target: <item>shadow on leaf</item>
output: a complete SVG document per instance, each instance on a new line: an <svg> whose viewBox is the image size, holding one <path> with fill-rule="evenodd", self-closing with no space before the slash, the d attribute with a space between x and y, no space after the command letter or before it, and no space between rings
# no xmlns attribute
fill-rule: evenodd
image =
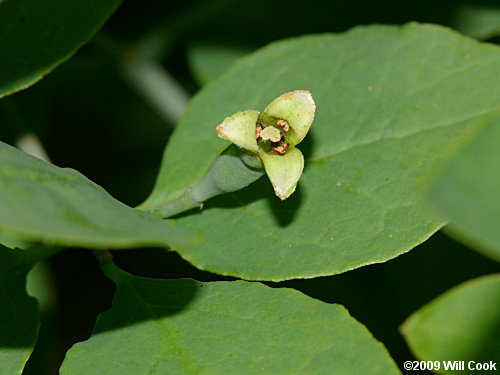
<svg viewBox="0 0 500 375"><path fill-rule="evenodd" d="M112 308L100 316L96 324L93 335L153 320L157 320L180 313L184 310L194 298L202 283L192 279L177 279L165 280L133 276L111 263L102 264L103 270L108 277L116 283L117 287L113 301Z"/></svg>

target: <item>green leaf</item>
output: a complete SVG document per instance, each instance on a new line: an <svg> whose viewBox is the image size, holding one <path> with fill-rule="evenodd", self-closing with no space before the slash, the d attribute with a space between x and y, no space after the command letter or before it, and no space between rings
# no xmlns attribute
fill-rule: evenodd
<svg viewBox="0 0 500 375"><path fill-rule="evenodd" d="M0 375L20 374L33 349L38 335L39 323L38 303L26 293L26 276L32 264L26 261L24 251L8 249L0 245L0 361Z"/></svg>
<svg viewBox="0 0 500 375"><path fill-rule="evenodd" d="M145 246L155 246L190 247L197 236L191 231L175 227L172 221L166 223L154 214L131 208L112 198L108 193L73 169L62 169L26 154L0 141L0 236L12 237L19 240L31 241L70 246L82 246L96 248L125 248Z"/></svg>
<svg viewBox="0 0 500 375"><path fill-rule="evenodd" d="M500 117L498 117L481 129L473 141L458 153L451 161L437 181L430 195L431 202L450 218L451 222L445 227L446 232L452 236L477 249L496 260L500 262L500 175L500 154L499 150L500 130Z"/></svg>
<svg viewBox="0 0 500 375"><path fill-rule="evenodd" d="M216 44L217 43L205 43L203 44L196 44L189 47L188 54L189 63L198 83L202 85L214 80L231 66L235 62L240 58L252 51L252 49L248 47L237 46Z"/></svg>
<svg viewBox="0 0 500 375"><path fill-rule="evenodd" d="M18 240L10 237L0 236L0 244L8 248L13 249L23 249L23 250L31 246L31 243L24 241Z"/></svg>
<svg viewBox="0 0 500 375"><path fill-rule="evenodd" d="M317 107L314 124L300 147L305 157L305 169L296 193L284 202L275 202L267 181L259 181L245 190L206 203L201 213L184 217L178 222L204 230L205 237L201 245L189 251L179 250L182 256L200 268L250 279L278 280L334 274L372 263L385 261L404 253L425 240L446 222L421 204L421 197L437 166L482 123L488 114L499 110L500 84L500 48L480 43L438 26L410 24L402 27L388 26L359 27L343 34L313 35L274 43L238 63L218 80L205 88L194 98L170 140L156 187L144 207L154 207L179 196L203 177L227 143L213 136L213 126L226 116L246 108L262 108L283 92L304 89L312 91Z"/></svg>
<svg viewBox="0 0 500 375"><path fill-rule="evenodd" d="M11 94L28 87L36 82L73 54L77 49L91 38L120 4L122 0L72 0L68 2L59 0L2 0L0 4L0 97Z"/></svg>
<svg viewBox="0 0 500 375"><path fill-rule="evenodd" d="M261 284L241 281L204 283L189 279L163 280L135 277L109 264L104 269L117 284L113 307L98 318L94 333L88 341L76 344L68 353L60 371L61 375L100 374L140 375L144 374L239 374L333 374L345 375L354 374L399 374L398 369L383 346L373 338L366 328L352 318L342 306L324 303L310 298L292 289L274 289Z"/></svg>
<svg viewBox="0 0 500 375"><path fill-rule="evenodd" d="M271 181L277 196L283 200L288 198L295 190L304 167L304 159L300 149L293 148L284 155L274 155L263 152L260 155L268 176Z"/></svg>
<svg viewBox="0 0 500 375"><path fill-rule="evenodd" d="M497 3L497 7L491 7L466 4L461 4L458 8L454 17L453 24L454 28L463 33L479 39L488 39L500 35L500 9Z"/></svg>
<svg viewBox="0 0 500 375"><path fill-rule="evenodd" d="M429 361L465 361L466 366L468 361L483 362L496 361L500 352L500 274L486 276L463 283L440 296L413 314L402 326L402 332L412 351L419 359ZM465 371L443 371L442 367L437 373L444 374L461 374ZM492 373L487 371L473 371L473 373Z"/></svg>

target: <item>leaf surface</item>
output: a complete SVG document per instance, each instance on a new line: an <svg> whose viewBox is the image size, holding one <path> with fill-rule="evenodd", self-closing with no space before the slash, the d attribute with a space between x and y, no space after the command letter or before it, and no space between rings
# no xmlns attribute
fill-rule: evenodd
<svg viewBox="0 0 500 375"><path fill-rule="evenodd" d="M263 110L268 103L279 95L294 90L310 90L317 105L315 120L308 135L299 146L306 159L304 173L293 196L284 202L277 201L268 182L263 179L238 193L207 201L202 212L184 217L178 222L203 230L205 235L202 245L188 251L180 250L182 256L200 268L250 279L278 280L334 274L376 262L382 262L404 253L425 240L446 222L421 204L421 198L437 167L493 112L500 110L499 47L478 42L437 26L410 24L402 27L388 26L359 27L342 34L313 35L276 42L241 60L194 98L168 144L156 187L143 207L154 207L179 196L203 177L227 143L214 135L214 127L229 114L248 109Z"/></svg>
<svg viewBox="0 0 500 375"><path fill-rule="evenodd" d="M427 361L465 361L465 366L470 360L478 363L496 361L500 352L500 274L494 274L475 279L462 284L448 291L414 313L402 326L402 332L412 351L419 359ZM446 371L442 368L436 373L445 374L457 374L464 373L464 371ZM472 371L476 373L491 373L491 371Z"/></svg>
<svg viewBox="0 0 500 375"><path fill-rule="evenodd" d="M33 84L69 57L97 31L120 4L122 0L73 0L69 1L59 0L2 0L0 6L0 97L14 93Z"/></svg>
<svg viewBox="0 0 500 375"><path fill-rule="evenodd" d="M472 141L453 158L437 181L430 195L431 202L450 218L451 222L445 227L446 232L452 236L481 251L500 262L500 154L499 150L500 134L500 117L497 117L489 124L482 128Z"/></svg>
<svg viewBox="0 0 500 375"><path fill-rule="evenodd" d="M131 208L114 199L103 189L74 170L60 168L40 160L4 143L0 142L0 235L21 240L69 246L80 246L105 249L110 248L127 248L145 246L154 246L191 247L196 238L196 234L190 230L175 227L172 221L164 221L154 214Z"/></svg>
<svg viewBox="0 0 500 375"><path fill-rule="evenodd" d="M345 375L354 374L379 375L399 374L398 369L383 346L372 337L366 328L352 318L342 306L320 302L291 289L273 289L261 284L241 281L204 283L189 279L164 280L135 277L108 264L105 272L118 284L112 308L99 317L94 333L88 341L76 344L68 353L61 369L61 375L106 374L135 375L158 374L202 374L206 375L233 374L337 374Z"/></svg>

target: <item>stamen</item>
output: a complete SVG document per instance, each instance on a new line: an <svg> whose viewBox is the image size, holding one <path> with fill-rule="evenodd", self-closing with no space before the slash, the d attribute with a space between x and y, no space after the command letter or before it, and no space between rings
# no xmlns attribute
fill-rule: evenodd
<svg viewBox="0 0 500 375"><path fill-rule="evenodd" d="M289 144L285 143L281 144L281 145L271 149L271 151L273 151L281 155L283 155L285 153L289 146Z"/></svg>
<svg viewBox="0 0 500 375"><path fill-rule="evenodd" d="M276 123L277 126L281 126L283 127L285 132L287 132L289 130L289 126L288 121L280 119L282 120L278 120Z"/></svg>
<svg viewBox="0 0 500 375"><path fill-rule="evenodd" d="M257 126L259 127L256 127L256 138L257 140L260 136L260 134L263 128L261 126Z"/></svg>

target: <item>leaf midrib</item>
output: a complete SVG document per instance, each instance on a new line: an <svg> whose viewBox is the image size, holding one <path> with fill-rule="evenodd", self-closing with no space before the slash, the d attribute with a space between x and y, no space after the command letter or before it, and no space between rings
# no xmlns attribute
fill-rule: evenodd
<svg viewBox="0 0 500 375"><path fill-rule="evenodd" d="M453 126L457 124L475 120L484 116L485 118L496 113L500 113L500 107L494 109L476 114L460 119L455 119L450 122L441 123L437 125L416 130L403 134L397 134L389 136L382 136L380 135L375 138L362 142L356 143L322 155L306 159L306 161L315 162L320 162L326 159L352 150L359 147L368 146L380 142L393 139L403 139L422 133L447 127Z"/></svg>
<svg viewBox="0 0 500 375"><path fill-rule="evenodd" d="M144 305L152 318L155 325L162 338L165 346L159 353L157 361L145 375L149 375L158 365L162 360L162 355L171 348L175 350L179 362L188 373L195 375L199 374L198 368L197 370L195 360L190 356L185 348L178 345L180 341L176 339L176 336L171 328L171 325L168 321L168 317L160 318L155 312L147 301L142 296L133 283L127 280L123 282L128 285L130 290L136 295L138 300Z"/></svg>

